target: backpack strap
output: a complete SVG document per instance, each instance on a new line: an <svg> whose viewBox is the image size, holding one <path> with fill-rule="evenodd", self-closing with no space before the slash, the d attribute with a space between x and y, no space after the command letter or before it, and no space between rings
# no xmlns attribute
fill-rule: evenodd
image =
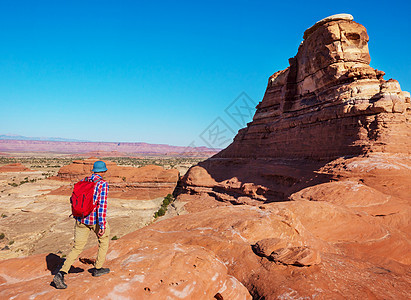
<svg viewBox="0 0 411 300"><path fill-rule="evenodd" d="M91 182L97 183L96 184L97 187L98 182L102 181L104 179L101 179L97 177L96 179ZM97 208L100 204L99 201L97 201L96 206Z"/></svg>

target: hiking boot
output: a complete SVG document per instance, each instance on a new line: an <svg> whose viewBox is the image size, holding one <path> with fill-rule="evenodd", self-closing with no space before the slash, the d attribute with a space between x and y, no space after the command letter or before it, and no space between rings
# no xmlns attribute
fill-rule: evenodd
<svg viewBox="0 0 411 300"><path fill-rule="evenodd" d="M66 289L67 287L67 286L64 281L64 275L60 272L59 272L54 276L53 283L54 283L56 288L59 289Z"/></svg>
<svg viewBox="0 0 411 300"><path fill-rule="evenodd" d="M92 273L92 276L97 277L101 276L105 274L107 274L111 271L110 270L109 268L101 268L99 269L94 269Z"/></svg>

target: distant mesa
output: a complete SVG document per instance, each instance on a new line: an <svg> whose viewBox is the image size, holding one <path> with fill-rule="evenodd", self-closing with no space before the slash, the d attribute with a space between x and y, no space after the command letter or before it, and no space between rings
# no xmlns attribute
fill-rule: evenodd
<svg viewBox="0 0 411 300"><path fill-rule="evenodd" d="M5 134L1 135L0 136L0 140L28 140L47 141L55 141L74 142L90 142L86 140L70 139L55 137L29 137L18 135L12 135L8 134L4 135Z"/></svg>
<svg viewBox="0 0 411 300"><path fill-rule="evenodd" d="M168 194L172 194L179 178L179 172L175 169L165 169L161 166L151 165L140 167L118 166L113 162L105 160L108 170L103 177L108 181L110 188L110 197L113 198L143 200L149 200L165 196ZM53 180L68 181L74 183L92 174L92 169L94 162L98 160L96 157L83 160L78 160L69 165L61 167L56 176L48 178ZM71 191L71 187L64 186L50 193L57 194L70 195Z"/></svg>
<svg viewBox="0 0 411 300"><path fill-rule="evenodd" d="M101 157L123 157L156 156L196 157L207 158L217 153L220 149L212 149L205 147L187 147L175 146L164 144L130 143L102 142L59 141L37 140L0 139L0 151L7 152L16 152L20 153L35 152L55 153L81 156L86 157L91 155Z"/></svg>

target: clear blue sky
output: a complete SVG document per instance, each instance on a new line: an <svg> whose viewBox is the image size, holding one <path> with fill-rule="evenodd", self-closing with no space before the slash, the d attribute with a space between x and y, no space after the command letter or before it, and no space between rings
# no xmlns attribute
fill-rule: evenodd
<svg viewBox="0 0 411 300"><path fill-rule="evenodd" d="M369 47L372 60L371 65L386 72L385 79L393 78L399 81L403 90L411 91L410 51L411 47L410 1L170 1L40 1L1 0L0 5L0 134L17 134L27 136L60 137L98 141L112 141L162 143L185 146L194 141L196 145L207 145L198 137L217 117L236 132L240 128L224 111L240 93L245 92L256 103L262 99L269 75L288 66L288 59L296 54L305 29L324 17L338 13L348 13L367 28L370 38Z"/></svg>

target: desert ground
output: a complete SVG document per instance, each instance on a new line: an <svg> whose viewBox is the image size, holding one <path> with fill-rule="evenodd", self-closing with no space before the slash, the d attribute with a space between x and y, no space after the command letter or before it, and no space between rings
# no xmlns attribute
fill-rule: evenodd
<svg viewBox="0 0 411 300"><path fill-rule="evenodd" d="M49 195L51 191L63 186L72 185L72 183L48 179L55 176L60 168L71 163L75 159L57 154L49 154L45 153L40 155L13 153L6 157L0 157L0 167L8 164L19 163L27 167L31 171L6 172L0 172L0 260L10 258L50 252L65 256L71 248L73 241L73 219L70 215L69 197L60 195ZM150 200L133 199L129 200L109 197L108 218L111 230L111 238L116 239L147 225L154 221L154 213L159 210L163 197ZM171 158L164 157L134 158L116 157L118 158L102 158L114 162L120 166L130 166L139 167L152 164L161 166L166 169L177 168L182 176L192 164L198 163L199 159ZM91 234L86 248L96 244L96 237ZM172 215L172 205L167 213Z"/></svg>

